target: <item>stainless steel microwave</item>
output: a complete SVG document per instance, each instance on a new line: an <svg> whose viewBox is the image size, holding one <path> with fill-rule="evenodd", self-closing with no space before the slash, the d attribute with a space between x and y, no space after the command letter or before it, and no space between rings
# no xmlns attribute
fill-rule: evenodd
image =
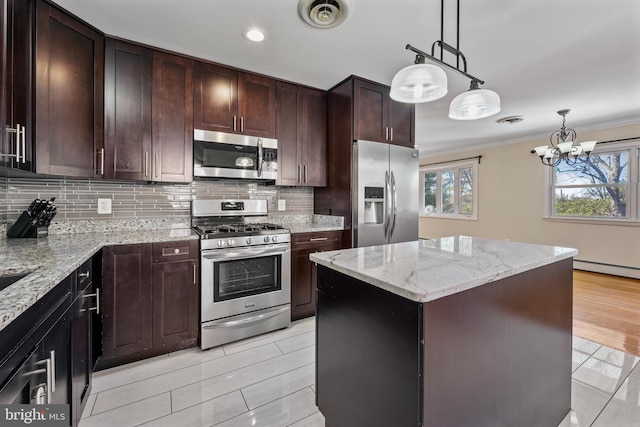
<svg viewBox="0 0 640 427"><path fill-rule="evenodd" d="M193 151L194 161L193 176L198 177L247 179L258 180L277 180L278 172L278 145L276 139L194 129L194 147Z"/></svg>

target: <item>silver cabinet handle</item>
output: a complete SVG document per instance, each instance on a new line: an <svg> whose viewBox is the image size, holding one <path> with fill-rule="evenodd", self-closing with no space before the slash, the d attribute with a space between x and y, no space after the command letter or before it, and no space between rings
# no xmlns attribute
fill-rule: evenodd
<svg viewBox="0 0 640 427"><path fill-rule="evenodd" d="M309 241L310 242L324 241L328 240L328 237L321 237L319 238L310 238Z"/></svg>
<svg viewBox="0 0 640 427"><path fill-rule="evenodd" d="M308 177L307 166L305 163L304 168L304 183L307 183L308 181Z"/></svg>
<svg viewBox="0 0 640 427"><path fill-rule="evenodd" d="M301 183L301 170L302 166L300 165L298 165L297 168L297 182L300 183Z"/></svg>
<svg viewBox="0 0 640 427"><path fill-rule="evenodd" d="M154 162L155 176L157 179L158 175L158 154L156 153L154 153Z"/></svg>
<svg viewBox="0 0 640 427"><path fill-rule="evenodd" d="M22 126L22 162L23 164L26 163L26 126Z"/></svg>
<svg viewBox="0 0 640 427"><path fill-rule="evenodd" d="M46 397L47 399L46 404L50 404L52 400L52 394L55 386L52 385L52 362L50 358L36 362L37 365L45 365L46 378L46 382L45 386L46 390ZM28 373L31 374L41 373L43 370L39 369ZM53 357L55 355L54 351L50 351L50 357L53 353Z"/></svg>
<svg viewBox="0 0 640 427"><path fill-rule="evenodd" d="M16 133L16 147L15 154L0 154L0 156L5 157L14 157L16 158L16 162L19 163L20 161L20 144L21 126L16 124L16 128L11 128L9 127L5 128L6 132L11 133Z"/></svg>
<svg viewBox="0 0 640 427"><path fill-rule="evenodd" d="M258 165L257 176L260 177L262 176L262 172L263 154L263 143L262 138L258 138L257 142L258 148Z"/></svg>
<svg viewBox="0 0 640 427"><path fill-rule="evenodd" d="M149 153L146 151L145 150L144 157L144 176L147 177L148 177L148 161Z"/></svg>
<svg viewBox="0 0 640 427"><path fill-rule="evenodd" d="M100 164L100 172L97 174L105 176L104 175L104 171L105 153L105 149L103 148L102 147L99 151L101 157Z"/></svg>
<svg viewBox="0 0 640 427"><path fill-rule="evenodd" d="M390 141L393 141L393 127L391 127L390 130Z"/></svg>
<svg viewBox="0 0 640 427"><path fill-rule="evenodd" d="M79 277L82 278L89 278L90 274L90 272L88 271L85 273L79 273Z"/></svg>
<svg viewBox="0 0 640 427"><path fill-rule="evenodd" d="M232 121L232 127L233 132L236 132L237 128L237 119L235 115L234 114Z"/></svg>
<svg viewBox="0 0 640 427"><path fill-rule="evenodd" d="M388 141L389 139L389 127L385 127L385 141Z"/></svg>
<svg viewBox="0 0 640 427"><path fill-rule="evenodd" d="M193 284L196 285L197 285L197 268L195 263L193 263Z"/></svg>
<svg viewBox="0 0 640 427"><path fill-rule="evenodd" d="M55 351L56 350L51 350L50 353L50 358L49 358L51 369L51 375L50 373L51 381L51 387L50 387L52 392L55 392L56 376L55 352Z"/></svg>
<svg viewBox="0 0 640 427"><path fill-rule="evenodd" d="M243 133L244 133L244 116L241 116L240 119L240 132Z"/></svg>
<svg viewBox="0 0 640 427"><path fill-rule="evenodd" d="M100 314L100 288L96 288L96 292L92 294L87 294L83 296L86 298L95 297L96 299L96 305L95 307L91 307L90 306L89 311L96 311L96 314Z"/></svg>

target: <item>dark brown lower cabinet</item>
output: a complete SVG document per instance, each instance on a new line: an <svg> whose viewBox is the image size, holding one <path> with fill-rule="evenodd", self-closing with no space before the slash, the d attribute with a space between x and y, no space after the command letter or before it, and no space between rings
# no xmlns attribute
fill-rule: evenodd
<svg viewBox="0 0 640 427"><path fill-rule="evenodd" d="M199 321L198 305L199 285L199 272L197 259L173 262L155 263L152 270L153 290L153 348L161 347L170 349L191 347L197 344Z"/></svg>
<svg viewBox="0 0 640 427"><path fill-rule="evenodd" d="M103 360L131 355L149 350L152 345L151 325L152 319L151 244L105 246L103 254L103 348Z"/></svg>
<svg viewBox="0 0 640 427"><path fill-rule="evenodd" d="M199 289L198 240L184 241L112 246L104 248L103 257L104 292L103 305L103 349L102 358L98 363L98 370L197 345L199 316L198 305Z"/></svg>
<svg viewBox="0 0 640 427"><path fill-rule="evenodd" d="M325 231L320 232L296 233L292 234L292 245L291 258L292 270L291 274L292 280L291 298L292 320L295 320L315 315L316 311L316 274L317 268L315 264L309 260L309 255L313 253L332 250L342 249L342 237L343 231Z"/></svg>

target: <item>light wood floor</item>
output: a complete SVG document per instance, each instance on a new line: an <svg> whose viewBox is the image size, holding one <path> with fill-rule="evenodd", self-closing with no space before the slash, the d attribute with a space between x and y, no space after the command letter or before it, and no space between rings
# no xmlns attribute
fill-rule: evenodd
<svg viewBox="0 0 640 427"><path fill-rule="evenodd" d="M640 356L640 280L574 270L573 321L573 331L574 335L629 353Z"/></svg>

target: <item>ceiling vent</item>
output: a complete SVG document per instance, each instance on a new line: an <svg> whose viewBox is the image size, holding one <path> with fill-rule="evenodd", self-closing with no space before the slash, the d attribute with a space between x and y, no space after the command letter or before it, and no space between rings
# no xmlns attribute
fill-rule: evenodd
<svg viewBox="0 0 640 427"><path fill-rule="evenodd" d="M520 122L524 120L524 117L519 115L515 115L517 116L510 116L501 118L496 121L497 123L502 124L514 124Z"/></svg>
<svg viewBox="0 0 640 427"><path fill-rule="evenodd" d="M299 16L308 24L316 28L332 28L341 24L347 19L350 8L349 0L299 0L298 9Z"/></svg>

